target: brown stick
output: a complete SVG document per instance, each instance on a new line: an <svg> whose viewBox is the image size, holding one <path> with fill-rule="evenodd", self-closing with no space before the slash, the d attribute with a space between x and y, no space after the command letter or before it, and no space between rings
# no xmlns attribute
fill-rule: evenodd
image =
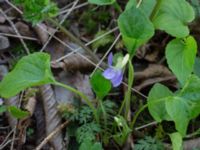
<svg viewBox="0 0 200 150"><path fill-rule="evenodd" d="M35 150L39 150L46 144L47 144L50 139L55 135L57 134L55 133L57 133L65 127L69 122L70 121L66 121L62 124L52 132L38 145Z"/></svg>

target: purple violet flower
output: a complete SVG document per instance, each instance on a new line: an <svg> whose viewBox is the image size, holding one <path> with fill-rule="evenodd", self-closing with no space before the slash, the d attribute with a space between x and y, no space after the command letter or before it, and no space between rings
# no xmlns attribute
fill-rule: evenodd
<svg viewBox="0 0 200 150"><path fill-rule="evenodd" d="M0 98L0 106L3 105L3 100L4 99Z"/></svg>
<svg viewBox="0 0 200 150"><path fill-rule="evenodd" d="M109 67L103 72L103 76L107 79L110 80L113 86L113 87L117 87L118 86L122 83L123 75L123 68L127 62L129 57L129 55L125 56L124 59L119 59L119 63L118 61L116 66L112 66L113 60L113 55L111 52L108 57L108 63Z"/></svg>

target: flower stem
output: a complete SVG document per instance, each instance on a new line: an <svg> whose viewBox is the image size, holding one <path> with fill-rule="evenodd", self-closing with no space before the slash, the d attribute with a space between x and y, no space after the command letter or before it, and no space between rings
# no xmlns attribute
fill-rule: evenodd
<svg viewBox="0 0 200 150"><path fill-rule="evenodd" d="M133 84L134 76L134 71L131 59L129 59L129 63L128 76L128 88L125 98L126 99L125 102L125 116L128 121L128 116L130 109L131 95L131 89Z"/></svg>
<svg viewBox="0 0 200 150"><path fill-rule="evenodd" d="M104 122L104 127L106 130L107 126L107 114L104 106L103 103L102 99L98 99L100 107L102 111Z"/></svg>
<svg viewBox="0 0 200 150"><path fill-rule="evenodd" d="M79 91L74 88L72 88L72 87L62 83L56 81L52 84L59 86L60 86L78 95L84 100L85 100L86 104L92 109L95 119L97 122L98 124L99 121L96 109L93 105L91 101L90 101L86 95Z"/></svg>
<svg viewBox="0 0 200 150"><path fill-rule="evenodd" d="M130 125L130 127L132 130L134 126L137 119L141 112L145 110L147 108L148 104L143 105L139 110L138 110L134 116Z"/></svg>
<svg viewBox="0 0 200 150"><path fill-rule="evenodd" d="M125 94L125 97L119 110L118 114L121 114L123 108L125 107L125 117L128 121L128 116L130 109L131 94L131 90L133 83L134 75L134 71L131 59L133 58L130 58L129 61L128 77L128 88Z"/></svg>

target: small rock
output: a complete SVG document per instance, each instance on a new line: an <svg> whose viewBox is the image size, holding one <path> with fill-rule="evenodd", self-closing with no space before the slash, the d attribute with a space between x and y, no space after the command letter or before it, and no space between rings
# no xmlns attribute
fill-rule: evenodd
<svg viewBox="0 0 200 150"><path fill-rule="evenodd" d="M0 23L5 23L6 20L5 17L4 18L1 14L0 17ZM2 0L0 0L0 1L1 1Z"/></svg>
<svg viewBox="0 0 200 150"><path fill-rule="evenodd" d="M0 36L0 50L3 50L9 47L10 45L10 43L7 37L3 36Z"/></svg>

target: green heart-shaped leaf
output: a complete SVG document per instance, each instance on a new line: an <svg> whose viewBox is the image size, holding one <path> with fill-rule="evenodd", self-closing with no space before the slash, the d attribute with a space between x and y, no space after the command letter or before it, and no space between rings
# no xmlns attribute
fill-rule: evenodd
<svg viewBox="0 0 200 150"><path fill-rule="evenodd" d="M185 84L181 90L172 95L172 92L166 87L162 85L158 84L154 85L149 94L148 99L148 108L151 114L156 121L160 122L163 120L174 121L177 131L184 137L186 134L188 125L190 120L195 118L196 117L200 114L200 86L199 88L200 82L200 78L194 75L191 75L188 79Z"/></svg>
<svg viewBox="0 0 200 150"><path fill-rule="evenodd" d="M195 17L195 15L194 11L192 7L187 1L183 0L157 0L162 2L156 2L161 4L160 5L158 12L154 15L152 20L154 24L156 29L164 30L164 31L173 36L181 38L181 37L185 37L189 35L189 30L187 24L191 22Z"/></svg>
<svg viewBox="0 0 200 150"><path fill-rule="evenodd" d="M103 99L109 92L110 91L112 86L111 87L111 82L103 77L102 73L100 71L96 71L91 78L90 81L92 88L96 94L98 98L99 98Z"/></svg>
<svg viewBox="0 0 200 150"><path fill-rule="evenodd" d="M184 39L175 39L168 43L167 47L166 48L166 54L167 62L170 68L176 76L181 83L182 84L183 84L191 73L192 73L196 55L197 51L197 45L195 39L191 36L188 37Z"/></svg>
<svg viewBox="0 0 200 150"><path fill-rule="evenodd" d="M156 121L161 122L163 120L169 120L171 119L169 115L168 115L166 110L165 107L165 101L169 98L173 96L173 93L166 87L160 84L155 84L149 93L148 98L148 108L150 113Z"/></svg>
<svg viewBox="0 0 200 150"><path fill-rule="evenodd" d="M40 52L36 52L38 53L31 54L22 58L16 65L14 69L4 77L3 81L0 84L0 96L6 98L7 98L11 97L17 94L21 91L29 87L33 86L37 86L45 84L52 83L55 81L50 68L50 57L48 54Z"/></svg>
<svg viewBox="0 0 200 150"><path fill-rule="evenodd" d="M148 19L143 11L134 7L129 8L131 9L126 9L120 16L118 20L118 24L125 44L127 48L130 55L133 56L137 48L143 44L151 38L154 34L154 29L153 25L149 19Z"/></svg>

